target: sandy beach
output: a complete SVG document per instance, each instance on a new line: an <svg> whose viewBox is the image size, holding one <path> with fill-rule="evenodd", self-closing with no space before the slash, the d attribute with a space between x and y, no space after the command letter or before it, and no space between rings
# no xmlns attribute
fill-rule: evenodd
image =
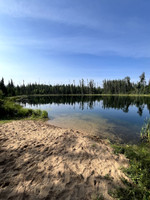
<svg viewBox="0 0 150 200"><path fill-rule="evenodd" d="M119 177L126 177L119 168L128 166L128 160L122 155L115 155L109 144L105 141L99 139L95 136L89 136L85 133L53 126L46 122L38 121L23 121L14 121L0 125L0 200L22 200L26 199L33 200L90 200L102 195L106 200L113 199L108 193L117 186L123 186Z"/></svg>

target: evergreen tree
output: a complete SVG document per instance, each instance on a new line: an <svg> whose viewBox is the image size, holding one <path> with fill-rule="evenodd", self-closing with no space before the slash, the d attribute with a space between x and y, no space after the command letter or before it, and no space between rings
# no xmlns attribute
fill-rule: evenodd
<svg viewBox="0 0 150 200"><path fill-rule="evenodd" d="M3 95L7 96L5 95L7 95L7 91L6 87L4 83L4 78L2 78L0 82L0 90L2 91Z"/></svg>

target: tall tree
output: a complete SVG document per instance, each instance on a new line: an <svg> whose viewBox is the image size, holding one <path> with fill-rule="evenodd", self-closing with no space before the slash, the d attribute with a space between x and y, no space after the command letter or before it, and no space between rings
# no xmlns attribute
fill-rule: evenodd
<svg viewBox="0 0 150 200"><path fill-rule="evenodd" d="M7 91L6 87L4 83L4 79L3 76L0 82L0 90L2 91L3 95L7 95Z"/></svg>
<svg viewBox="0 0 150 200"><path fill-rule="evenodd" d="M140 78L139 87L139 91L140 93L144 93L145 91L144 92L146 84L145 76L145 72L144 72L138 77Z"/></svg>
<svg viewBox="0 0 150 200"><path fill-rule="evenodd" d="M146 85L145 74L145 72L144 72L139 76L140 80L140 84L144 86Z"/></svg>

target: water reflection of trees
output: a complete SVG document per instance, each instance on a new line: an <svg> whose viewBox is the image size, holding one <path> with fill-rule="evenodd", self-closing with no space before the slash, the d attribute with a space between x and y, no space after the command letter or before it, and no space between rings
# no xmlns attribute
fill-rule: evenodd
<svg viewBox="0 0 150 200"><path fill-rule="evenodd" d="M138 110L137 112L141 117L143 113L143 111L145 106L147 106L147 108L149 111L150 113L150 98L148 97L125 97L109 96L111 97L103 98L103 107L104 109L107 108L121 109L122 111L127 113L129 111L129 107L134 105L135 106L136 106Z"/></svg>
<svg viewBox="0 0 150 200"><path fill-rule="evenodd" d="M24 104L28 103L29 104L35 105L40 104L53 104L53 103L58 105L62 104L66 104L74 106L75 109L78 104L80 110L81 108L82 110L87 109L92 109L97 105L98 105L104 109L108 109L111 108L121 110L126 113L129 112L129 107L134 105L135 106L138 108L137 113L141 116L142 116L144 107L147 106L147 108L150 112L150 98L148 97L134 97L108 96L46 96L42 97L40 96L36 96L34 97L28 97L27 99L23 99L22 102Z"/></svg>

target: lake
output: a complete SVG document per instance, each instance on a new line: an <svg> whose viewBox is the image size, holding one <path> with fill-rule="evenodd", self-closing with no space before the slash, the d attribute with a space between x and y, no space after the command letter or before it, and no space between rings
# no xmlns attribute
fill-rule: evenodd
<svg viewBox="0 0 150 200"><path fill-rule="evenodd" d="M96 135L104 139L108 138L111 142L132 143L137 143L140 138L140 131L145 119L150 117L150 97L129 97L107 96L36 96L34 97L29 97L22 100L21 105L27 108L46 110L48 112L49 120L50 124L55 125L60 127L69 128L88 133L86 134Z"/></svg>

